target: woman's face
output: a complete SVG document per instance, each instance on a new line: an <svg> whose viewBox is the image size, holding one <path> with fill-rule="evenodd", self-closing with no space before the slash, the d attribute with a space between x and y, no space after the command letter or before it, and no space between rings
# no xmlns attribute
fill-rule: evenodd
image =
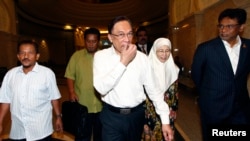
<svg viewBox="0 0 250 141"><path fill-rule="evenodd" d="M170 55L171 51L171 50L168 46L164 45L165 46L158 47L156 51L157 58L158 58L160 62L165 63L168 59Z"/></svg>

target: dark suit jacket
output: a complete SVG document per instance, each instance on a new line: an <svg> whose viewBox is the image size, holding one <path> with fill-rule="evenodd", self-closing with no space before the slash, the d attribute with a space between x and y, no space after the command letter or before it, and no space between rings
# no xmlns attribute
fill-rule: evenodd
<svg viewBox="0 0 250 141"><path fill-rule="evenodd" d="M150 50L152 47L152 43L148 42L147 45L147 52L149 55ZM136 43L137 49L137 50L142 51L138 44L139 43Z"/></svg>
<svg viewBox="0 0 250 141"><path fill-rule="evenodd" d="M247 87L247 76L250 71L250 40L241 38L242 44L240 48L240 52L239 61L237 69L235 76L232 67L227 52L221 39L218 37L211 40L200 44L196 50L193 60L191 74L199 93L199 105L201 110L202 118L210 122L215 123L220 123L225 120L236 111L243 111L244 113L249 115L250 109L250 101L248 96Z"/></svg>

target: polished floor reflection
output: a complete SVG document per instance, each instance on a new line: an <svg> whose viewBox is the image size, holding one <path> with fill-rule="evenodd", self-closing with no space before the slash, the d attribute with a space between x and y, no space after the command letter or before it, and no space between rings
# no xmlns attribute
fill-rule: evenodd
<svg viewBox="0 0 250 141"><path fill-rule="evenodd" d="M201 129L199 113L199 109L197 104L197 100L198 96L194 88L192 88L182 85L180 85L179 88L179 108L176 123L175 125L177 129L182 136L185 140L186 141L200 141L202 140L201 135Z"/></svg>

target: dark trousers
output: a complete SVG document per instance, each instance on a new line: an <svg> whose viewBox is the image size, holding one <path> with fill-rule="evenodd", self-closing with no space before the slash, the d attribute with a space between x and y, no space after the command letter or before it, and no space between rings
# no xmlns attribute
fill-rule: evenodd
<svg viewBox="0 0 250 141"><path fill-rule="evenodd" d="M102 137L103 141L140 141L142 136L144 121L145 112L145 108L142 106L139 107L134 111L130 113L124 114L118 112L114 112L114 110L110 110L109 105L108 107L105 103L104 105L100 116L103 128L102 129Z"/></svg>
<svg viewBox="0 0 250 141"><path fill-rule="evenodd" d="M35 141L52 141L52 139L51 135L49 136L48 136L42 139L38 140ZM12 141L26 141L26 139L22 139L18 140L10 139Z"/></svg>
<svg viewBox="0 0 250 141"><path fill-rule="evenodd" d="M91 141L91 137L93 136L93 141L102 141L101 136L101 132L102 126L100 120L100 113L89 113L87 116L86 122L87 120L88 122L86 124L87 128L89 132L85 134L88 135L84 138L77 138L76 136L75 141Z"/></svg>

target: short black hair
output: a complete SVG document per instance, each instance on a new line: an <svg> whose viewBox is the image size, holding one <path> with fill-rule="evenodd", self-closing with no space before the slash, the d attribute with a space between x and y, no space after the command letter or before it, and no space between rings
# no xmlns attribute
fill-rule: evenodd
<svg viewBox="0 0 250 141"><path fill-rule="evenodd" d="M246 11L243 9L238 8L232 9L233 8L228 8L221 12L218 18L218 22L220 22L223 18L228 17L231 19L237 19L238 23L238 24L242 25L242 24L246 23L246 19L247 15Z"/></svg>
<svg viewBox="0 0 250 141"><path fill-rule="evenodd" d="M136 32L136 36L138 36L138 33L142 31L145 31L147 34L147 30L146 27L142 26L138 27L138 28Z"/></svg>
<svg viewBox="0 0 250 141"><path fill-rule="evenodd" d="M39 53L39 46L37 42L35 40L31 39L27 39L23 40L19 41L19 42L17 46L17 52L19 53L20 49L20 45L21 46L25 44L28 44L33 45L37 54Z"/></svg>
<svg viewBox="0 0 250 141"><path fill-rule="evenodd" d="M118 16L113 19L111 21L108 26L108 30L109 34L112 34L112 31L114 26L117 22L124 21L128 21L130 24L132 28L132 23L130 19L126 16Z"/></svg>
<svg viewBox="0 0 250 141"><path fill-rule="evenodd" d="M84 32L84 39L86 39L88 34L93 34L97 35L98 40L100 40L100 31L96 28L91 27L91 28L86 29Z"/></svg>

